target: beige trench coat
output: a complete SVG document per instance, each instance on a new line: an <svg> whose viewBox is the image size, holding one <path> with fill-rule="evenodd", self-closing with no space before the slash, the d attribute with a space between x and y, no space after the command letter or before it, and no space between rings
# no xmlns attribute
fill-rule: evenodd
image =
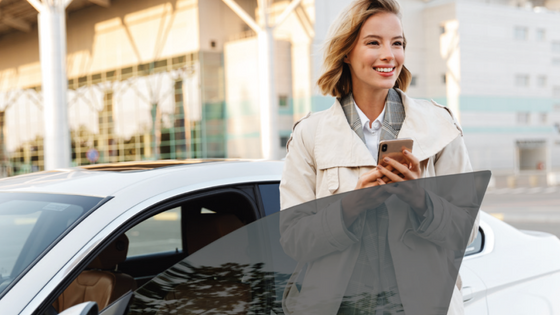
<svg viewBox="0 0 560 315"><path fill-rule="evenodd" d="M376 163L364 143L350 127L338 99L330 109L308 115L294 125L293 133L287 145L287 154L280 187L282 210L319 198L353 190L360 175L374 168ZM354 266L358 257L360 244L349 238L344 229L340 211L320 211L311 215L288 212L281 216L281 242L286 253L298 261L309 263L301 292L285 291L284 306L290 314L336 314L346 288L343 284L348 283ZM427 177L468 172L472 170L460 127L448 110L432 101L411 99L398 89L402 99L406 116L397 138L410 138L414 140L413 153L421 162L422 176ZM460 290L461 282L458 278L453 294L448 314L463 314L463 304ZM414 298L415 292L398 286L405 310L414 308ZM396 278L412 276L419 271L412 266L400 265L395 261ZM390 242L403 238L403 230L390 230L389 235L391 253L399 250L400 242ZM324 296L320 302L306 292L306 287L320 287ZM469 241L473 241L479 226L477 216ZM314 221L321 222L319 231L308 228ZM401 222L403 229L408 228L405 217L393 219Z"/></svg>

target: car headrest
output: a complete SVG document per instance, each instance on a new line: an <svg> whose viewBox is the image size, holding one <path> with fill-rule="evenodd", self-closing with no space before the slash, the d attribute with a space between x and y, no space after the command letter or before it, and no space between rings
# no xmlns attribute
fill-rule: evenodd
<svg viewBox="0 0 560 315"><path fill-rule="evenodd" d="M115 240L96 257L88 266L89 269L98 269L113 270L120 263L126 260L128 250L129 242L128 238L124 233Z"/></svg>
<svg viewBox="0 0 560 315"><path fill-rule="evenodd" d="M187 220L187 246L189 254L191 254L195 252L216 240L244 226L244 225L235 214L203 214L197 216L191 220Z"/></svg>

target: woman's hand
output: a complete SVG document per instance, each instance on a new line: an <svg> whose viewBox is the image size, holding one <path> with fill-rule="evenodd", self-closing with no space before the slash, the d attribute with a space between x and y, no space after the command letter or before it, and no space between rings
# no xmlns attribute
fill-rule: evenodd
<svg viewBox="0 0 560 315"><path fill-rule="evenodd" d="M391 195L385 188L390 186L384 186L375 188L361 189L350 193L343 197L341 201L343 219L346 227L349 228L352 224L359 216L360 214L369 209L373 209L384 203L387 198ZM365 187L381 186L381 184L376 181Z"/></svg>
<svg viewBox="0 0 560 315"><path fill-rule="evenodd" d="M399 162L389 157L385 157L383 160L384 166L380 163L377 168L385 177L389 179L388 181L384 180L382 184L394 182L398 182L408 180L418 179L421 175L420 166L419 160L409 151L404 148L403 154L405 161L408 165Z"/></svg>
<svg viewBox="0 0 560 315"><path fill-rule="evenodd" d="M343 216L346 227L350 226L362 212L368 209L372 209L383 203L389 195L382 189L375 189L377 190L351 194L352 198L343 198L342 201ZM376 168L361 175L358 180L355 190L377 186L381 185L390 180ZM400 172L391 166L387 166L385 169L391 172L399 173Z"/></svg>
<svg viewBox="0 0 560 315"><path fill-rule="evenodd" d="M388 181L380 181L381 186L387 184L385 183L402 182L404 183L396 185L390 185L386 187L388 193L395 194L402 200L408 203L417 214L423 215L426 209L425 200L425 191L422 187L418 187L415 182L405 183L405 181L417 179L421 177L421 173L419 160L408 150L403 150L403 155L408 165L399 162L393 159L386 157L383 162L386 163L386 166L378 165L377 169L386 177L390 180ZM401 174L395 174L394 170L398 171ZM393 169L393 171L389 170L389 166Z"/></svg>
<svg viewBox="0 0 560 315"><path fill-rule="evenodd" d="M386 183L390 182L389 178L387 177L376 168L365 173L360 176L356 185L355 190L360 189L376 186ZM385 169L399 176L400 172L396 169L394 169L390 164Z"/></svg>

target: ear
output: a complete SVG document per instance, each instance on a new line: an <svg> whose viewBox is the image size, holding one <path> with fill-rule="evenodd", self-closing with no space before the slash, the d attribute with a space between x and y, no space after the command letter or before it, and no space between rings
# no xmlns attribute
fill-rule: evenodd
<svg viewBox="0 0 560 315"><path fill-rule="evenodd" d="M347 54L346 54L343 60L343 62L349 64L350 62L350 61Z"/></svg>

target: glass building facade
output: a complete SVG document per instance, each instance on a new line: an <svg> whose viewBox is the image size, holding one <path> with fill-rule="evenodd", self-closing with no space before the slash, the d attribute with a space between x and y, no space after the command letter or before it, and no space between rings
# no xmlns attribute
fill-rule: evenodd
<svg viewBox="0 0 560 315"><path fill-rule="evenodd" d="M222 158L226 156L225 109L223 86L223 58L221 53L197 52L168 58L74 78L68 79L68 115L70 124L72 161L73 166L143 160L201 158ZM0 150L1 176L10 176L43 170L43 115L41 86L27 89L11 90L1 93L0 100L3 105L0 109Z"/></svg>

